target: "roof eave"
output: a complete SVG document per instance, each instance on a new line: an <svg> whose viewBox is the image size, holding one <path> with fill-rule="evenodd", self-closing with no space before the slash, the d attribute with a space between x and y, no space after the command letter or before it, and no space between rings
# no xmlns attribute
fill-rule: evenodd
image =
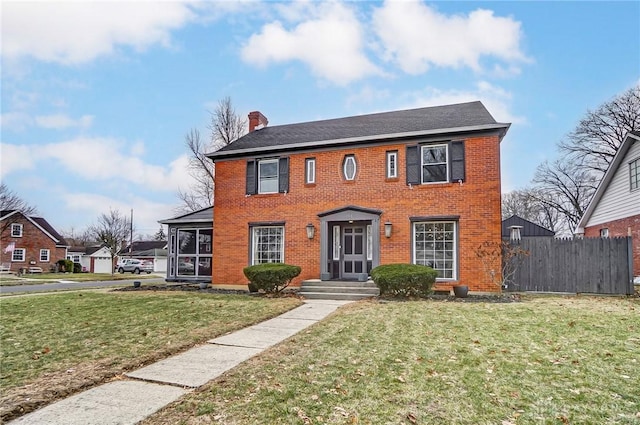
<svg viewBox="0 0 640 425"><path fill-rule="evenodd" d="M640 142L640 135L635 134L635 132L628 133L620 146L597 188L583 215L577 224L573 234L584 234L587 224L610 182L615 174L628 150L629 150L633 139Z"/></svg>
<svg viewBox="0 0 640 425"><path fill-rule="evenodd" d="M380 141L405 137L414 137L438 135L446 135L460 133L467 133L498 130L501 141L511 124L506 123L497 123L442 129L435 129L377 135L314 141L299 143L232 150L226 151L217 151L205 155L212 160L245 156L262 153L291 150L299 150L317 147L338 146L367 142Z"/></svg>

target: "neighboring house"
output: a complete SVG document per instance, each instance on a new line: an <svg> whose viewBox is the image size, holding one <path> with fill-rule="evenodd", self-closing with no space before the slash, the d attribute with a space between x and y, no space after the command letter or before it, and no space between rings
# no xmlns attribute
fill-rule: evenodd
<svg viewBox="0 0 640 425"><path fill-rule="evenodd" d="M605 237L632 236L633 263L634 275L640 277L640 132L635 131L627 134L615 155L577 227L575 233L587 237Z"/></svg>
<svg viewBox="0 0 640 425"><path fill-rule="evenodd" d="M519 237L554 237L556 233L552 231L516 215L514 215L502 221L502 238L507 239L512 238L514 230L519 233Z"/></svg>
<svg viewBox="0 0 640 425"><path fill-rule="evenodd" d="M308 279L333 280L367 280L371 269L381 264L396 263L413 263L433 266L438 272L438 288L447 289L456 284L467 284L472 291L499 291L481 271L483 267L474 250L484 241L501 242L500 143L510 124L497 123L481 102L465 103L268 127L266 118L259 112L249 113L249 133L216 152L207 155L215 162L216 174L213 237L213 284L247 285L242 269L251 263L280 262L301 266L302 272L292 285ZM500 270L500 258L494 258L495 269Z"/></svg>
<svg viewBox="0 0 640 425"><path fill-rule="evenodd" d="M58 260L65 259L68 246L65 240L44 218L24 215L19 211L15 210L0 211L0 224L2 231L0 235L0 263L4 266L8 266L10 270L16 272L22 269L39 268L48 273L55 265Z"/></svg>
<svg viewBox="0 0 640 425"><path fill-rule="evenodd" d="M129 258L134 258L153 262L154 268L154 272L166 272L167 268L167 241L154 241L136 241L131 245L127 245L119 254L118 259Z"/></svg>
<svg viewBox="0 0 640 425"><path fill-rule="evenodd" d="M110 252L106 247L100 246L87 247L81 246L76 246L68 249L66 258L75 263L79 263L82 267L82 271L93 273L111 273L113 269L112 261Z"/></svg>
<svg viewBox="0 0 640 425"><path fill-rule="evenodd" d="M159 223L167 225L169 238L168 247L168 265L166 281L207 282L212 282L212 262L213 206L169 219L159 221Z"/></svg>

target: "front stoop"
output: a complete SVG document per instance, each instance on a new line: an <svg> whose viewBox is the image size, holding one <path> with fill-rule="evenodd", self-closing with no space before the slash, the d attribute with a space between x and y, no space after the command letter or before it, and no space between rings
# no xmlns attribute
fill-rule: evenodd
<svg viewBox="0 0 640 425"><path fill-rule="evenodd" d="M305 298L310 299L337 300L359 300L367 298L375 297L379 295L379 290L375 284L370 280L365 282L355 281L339 281L335 280L329 281L322 281L317 279L303 281L298 294Z"/></svg>

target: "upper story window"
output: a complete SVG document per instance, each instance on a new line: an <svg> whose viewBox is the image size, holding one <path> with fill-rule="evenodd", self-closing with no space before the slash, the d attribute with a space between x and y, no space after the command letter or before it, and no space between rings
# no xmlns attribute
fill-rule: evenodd
<svg viewBox="0 0 640 425"><path fill-rule="evenodd" d="M316 183L316 162L315 158L307 158L305 161L305 183L308 184L312 184Z"/></svg>
<svg viewBox="0 0 640 425"><path fill-rule="evenodd" d="M258 162L258 193L278 193L278 159L270 159L268 160L262 160Z"/></svg>
<svg viewBox="0 0 640 425"><path fill-rule="evenodd" d="M440 145L429 145L421 147L422 169L422 183L444 182L448 181L448 149L446 144Z"/></svg>
<svg viewBox="0 0 640 425"><path fill-rule="evenodd" d="M288 157L282 157L280 158L273 158L247 161L246 178L246 195L261 194L286 193L289 188L289 164Z"/></svg>
<svg viewBox="0 0 640 425"><path fill-rule="evenodd" d="M635 190L640 188L640 158L638 158L629 163L630 179L630 190Z"/></svg>
<svg viewBox="0 0 640 425"><path fill-rule="evenodd" d="M23 235L23 225L21 224L14 223L12 224L11 225L11 237L22 237Z"/></svg>
<svg viewBox="0 0 640 425"><path fill-rule="evenodd" d="M357 172L357 166L354 155L346 155L343 162L343 175L346 180L350 181L354 180Z"/></svg>
<svg viewBox="0 0 640 425"><path fill-rule="evenodd" d="M452 141L454 142L428 144L407 146L406 151L406 176L407 184L414 185L434 183L455 182L461 182L465 181L465 141Z"/></svg>
<svg viewBox="0 0 640 425"><path fill-rule="evenodd" d="M397 178L398 176L397 164L398 152L396 151L387 151L386 154L386 178Z"/></svg>

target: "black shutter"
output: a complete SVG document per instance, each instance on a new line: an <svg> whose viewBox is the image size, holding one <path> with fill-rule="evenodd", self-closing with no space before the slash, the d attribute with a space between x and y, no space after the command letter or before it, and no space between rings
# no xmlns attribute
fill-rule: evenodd
<svg viewBox="0 0 640 425"><path fill-rule="evenodd" d="M421 184L421 172L420 167L419 146L407 146L406 151L406 180L407 184Z"/></svg>
<svg viewBox="0 0 640 425"><path fill-rule="evenodd" d="M280 193L284 193L288 192L289 188L289 157L283 157L279 159L279 177L278 185Z"/></svg>
<svg viewBox="0 0 640 425"><path fill-rule="evenodd" d="M464 141L454 141L450 143L450 156L451 178L451 182L465 181L465 152Z"/></svg>
<svg viewBox="0 0 640 425"><path fill-rule="evenodd" d="M255 160L247 161L246 176L246 195L252 195L257 193L257 179L256 166L257 162Z"/></svg>

